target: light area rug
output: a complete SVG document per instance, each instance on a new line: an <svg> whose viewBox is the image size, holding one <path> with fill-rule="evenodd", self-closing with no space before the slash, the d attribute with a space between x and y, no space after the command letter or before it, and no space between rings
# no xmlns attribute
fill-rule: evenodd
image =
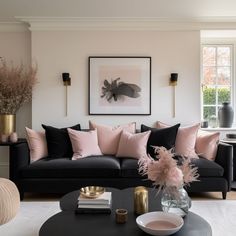
<svg viewBox="0 0 236 236"><path fill-rule="evenodd" d="M21 202L21 206L20 211L15 218L11 221L4 225L0 226L0 236L38 236L38 233L41 226L49 217L55 214L60 211L58 202ZM236 236L236 200L226 200L202 201L204 200L198 201L193 200L192 203L191 211L203 217L212 226L213 236Z"/></svg>
<svg viewBox="0 0 236 236"><path fill-rule="evenodd" d="M205 219L210 224L212 228L213 236L236 236L236 200L217 200L215 201L193 201L192 204L191 211L199 215Z"/></svg>
<svg viewBox="0 0 236 236"><path fill-rule="evenodd" d="M53 215L60 211L58 201L52 202L38 202L33 201L35 202L21 202L20 210L19 212L14 219L7 223L1 226L0 227L0 236L38 236L39 230L42 224L49 218Z"/></svg>

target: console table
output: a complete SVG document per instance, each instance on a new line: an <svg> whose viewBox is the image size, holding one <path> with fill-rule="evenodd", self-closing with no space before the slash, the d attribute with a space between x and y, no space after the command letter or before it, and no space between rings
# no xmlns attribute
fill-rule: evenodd
<svg viewBox="0 0 236 236"><path fill-rule="evenodd" d="M26 141L26 139L24 138L19 138L17 142L8 142L10 141L6 142L1 142L0 140L0 146L7 146L12 147L10 146L16 145L21 143L25 143Z"/></svg>
<svg viewBox="0 0 236 236"><path fill-rule="evenodd" d="M219 141L229 144L233 146L233 180L231 185L231 189L236 190L236 140L232 139L232 140L227 139L223 139Z"/></svg>
<svg viewBox="0 0 236 236"><path fill-rule="evenodd" d="M11 167L12 166L14 165L13 160L14 162L14 154L12 148L13 146L18 144L27 142L25 138L19 138L17 142L0 142L0 146L5 146L9 147L9 163L10 161L9 168L9 179L12 180L13 178L12 174Z"/></svg>
<svg viewBox="0 0 236 236"><path fill-rule="evenodd" d="M129 235L141 236L148 235L138 228L136 221L137 215L134 214L133 206L134 206L133 198L134 194L134 189L130 188L122 190L111 188L107 188L106 191L112 191L112 214L75 214L74 212L77 206L79 191L74 191L65 195L60 201L60 207L62 211L49 218L42 226L39 232L39 236L50 236L54 235L61 236L112 236L131 236ZM172 236L212 236L212 229L208 222L198 215L191 212L190 211L186 217L185 215L183 228ZM148 189L149 195L149 211L156 211L161 209L160 198L160 193L157 197L155 189L150 188ZM128 221L124 224L117 224L115 220L115 208L124 208L128 210Z"/></svg>

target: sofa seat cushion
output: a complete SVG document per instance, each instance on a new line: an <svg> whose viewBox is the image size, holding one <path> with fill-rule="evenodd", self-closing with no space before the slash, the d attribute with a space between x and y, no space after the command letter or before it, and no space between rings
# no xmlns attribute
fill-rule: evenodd
<svg viewBox="0 0 236 236"><path fill-rule="evenodd" d="M78 178L85 177L87 178L106 177L110 178L115 177L119 177L120 173L120 163L118 159L112 156L92 156L76 160L72 160L68 158L58 158L60 159L45 158L37 161L21 169L21 176L24 178Z"/></svg>
<svg viewBox="0 0 236 236"><path fill-rule="evenodd" d="M121 175L122 177L131 178L135 178L139 177L137 178L143 177L139 174L138 169L138 161L137 159L129 158L123 158L119 161L121 161Z"/></svg>
<svg viewBox="0 0 236 236"><path fill-rule="evenodd" d="M213 161L208 160L200 157L199 159L192 159L192 162L191 162L194 166L198 167L198 173L199 173L201 177L222 177L224 172L224 170L220 165ZM121 176L124 177L131 178L135 178L140 177L140 175L138 171L138 160L133 159L129 158L124 158L126 159L121 159ZM147 177L142 177L145 178Z"/></svg>
<svg viewBox="0 0 236 236"><path fill-rule="evenodd" d="M201 177L222 177L224 173L224 170L220 165L213 161L211 161L207 159L201 157L198 159L192 159L191 162L194 166L198 167L198 172Z"/></svg>

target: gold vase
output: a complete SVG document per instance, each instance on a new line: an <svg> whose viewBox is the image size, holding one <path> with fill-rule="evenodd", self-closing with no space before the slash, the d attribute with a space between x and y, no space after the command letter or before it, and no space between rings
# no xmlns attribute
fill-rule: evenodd
<svg viewBox="0 0 236 236"><path fill-rule="evenodd" d="M134 212L139 215L143 214L148 212L148 189L143 186L139 186L134 189Z"/></svg>
<svg viewBox="0 0 236 236"><path fill-rule="evenodd" d="M0 134L10 135L12 133L16 131L16 117L15 115L1 114L0 115Z"/></svg>

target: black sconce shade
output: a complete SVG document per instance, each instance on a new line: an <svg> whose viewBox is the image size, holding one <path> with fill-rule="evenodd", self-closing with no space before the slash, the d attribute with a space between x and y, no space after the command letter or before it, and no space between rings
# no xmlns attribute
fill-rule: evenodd
<svg viewBox="0 0 236 236"><path fill-rule="evenodd" d="M68 73L62 73L62 76L63 82L65 86L71 85L71 81L70 74Z"/></svg>
<svg viewBox="0 0 236 236"><path fill-rule="evenodd" d="M178 73L171 73L170 81L170 85L175 86L177 85L178 75Z"/></svg>
<svg viewBox="0 0 236 236"><path fill-rule="evenodd" d="M170 79L173 83L173 81L177 81L178 79L178 73L171 73L171 78Z"/></svg>

